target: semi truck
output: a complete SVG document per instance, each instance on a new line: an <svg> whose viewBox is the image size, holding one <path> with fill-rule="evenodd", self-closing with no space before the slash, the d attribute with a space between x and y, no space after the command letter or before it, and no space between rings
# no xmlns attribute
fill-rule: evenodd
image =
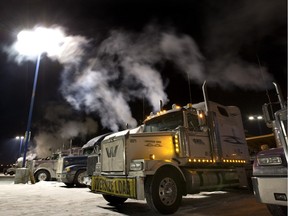
<svg viewBox="0 0 288 216"><path fill-rule="evenodd" d="M60 150L56 152L45 158L39 158L37 157L30 161L31 163L33 175L36 182L42 181L46 181L55 180L56 178L56 172L58 159L61 157L69 155L78 155L79 153L80 148L76 147L75 148L71 148L68 150ZM19 157L13 166L7 170L8 174L12 175L16 173L16 169L22 167L23 157Z"/></svg>
<svg viewBox="0 0 288 216"><path fill-rule="evenodd" d="M71 187L75 185L78 187L82 187L87 185L84 182L84 177L88 176L87 175L87 161L88 157L92 154L93 156L94 149L98 146L100 141L104 138L104 135L100 135L99 137L96 137L90 140L84 145L82 146L81 150L81 154L76 156L66 156L59 159L57 165L56 177L57 181L63 182L66 186Z"/></svg>
<svg viewBox="0 0 288 216"><path fill-rule="evenodd" d="M252 172L251 163L249 163L249 154L244 132L240 110L235 106L226 106L208 100L204 83L202 87L205 101L195 104L188 104L182 107L175 105L169 110L165 110L161 107L159 112L150 114L139 127L110 134L104 138L99 149L99 161L95 164L88 164L95 167L90 184L91 191L102 194L103 198L112 205L118 205L124 203L128 198L146 201L149 207L156 212L163 214L171 214L177 211L181 204L182 196L198 193L204 190L217 190L228 187L248 187Z"/></svg>
<svg viewBox="0 0 288 216"><path fill-rule="evenodd" d="M61 154L57 153L53 153L51 157L41 159L33 160L33 167L34 177L36 182L41 181L46 181L55 180L56 178L56 173L57 163L58 159Z"/></svg>
<svg viewBox="0 0 288 216"><path fill-rule="evenodd" d="M96 163L98 162L99 158L99 151L101 147L101 143L103 139L111 133L106 133L95 137L87 142L89 143L85 144L88 145L93 146L93 150L91 154L88 155L87 160L87 169L86 176L84 176L83 183L91 189L91 179L96 167Z"/></svg>
<svg viewBox="0 0 288 216"><path fill-rule="evenodd" d="M258 153L253 165L253 174L252 181L254 193L258 201L267 205L267 207L271 214L275 216L287 216L287 183L288 185L287 174L288 171L287 166L288 154L287 147L287 106L284 100L280 89L276 83L274 83L278 98L278 102L270 102L263 105L263 110L264 118L268 127L272 129L275 139L277 147L262 151ZM276 104L280 108L274 108Z"/></svg>
<svg viewBox="0 0 288 216"><path fill-rule="evenodd" d="M56 173L58 161L59 158L70 155L79 155L80 153L81 148L79 147L72 147L69 149L63 149L58 151L50 156L46 158L42 158L34 159L32 162L34 177L36 182L41 181L47 181L56 180Z"/></svg>
<svg viewBox="0 0 288 216"><path fill-rule="evenodd" d="M84 186L83 181L83 179L85 175L87 163L87 155L80 155L78 156L67 156L63 157L58 160L56 177L57 181L62 182L66 185L66 186L71 187L75 185L78 187L80 187Z"/></svg>

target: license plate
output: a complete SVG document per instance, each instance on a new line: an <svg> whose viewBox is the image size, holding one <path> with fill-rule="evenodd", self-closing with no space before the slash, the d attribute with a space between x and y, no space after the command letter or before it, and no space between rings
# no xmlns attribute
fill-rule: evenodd
<svg viewBox="0 0 288 216"><path fill-rule="evenodd" d="M113 195L118 195L122 197L135 198L136 198L136 182L135 178L109 178L101 176L93 176L91 188L94 192L94 190L97 192L102 192Z"/></svg>

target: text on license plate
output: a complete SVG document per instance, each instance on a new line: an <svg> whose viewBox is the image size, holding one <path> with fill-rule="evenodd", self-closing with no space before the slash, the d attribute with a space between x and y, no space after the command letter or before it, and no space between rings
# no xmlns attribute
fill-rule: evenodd
<svg viewBox="0 0 288 216"><path fill-rule="evenodd" d="M93 183L95 183L94 188L95 186L95 191L100 192L104 192L110 194L123 196L125 197L136 198L136 190L135 179L133 178L108 178L100 176L94 176L95 179L94 179Z"/></svg>

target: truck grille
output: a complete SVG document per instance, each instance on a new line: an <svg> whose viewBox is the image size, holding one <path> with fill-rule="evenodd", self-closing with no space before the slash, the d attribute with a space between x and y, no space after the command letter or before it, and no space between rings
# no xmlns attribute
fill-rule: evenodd
<svg viewBox="0 0 288 216"><path fill-rule="evenodd" d="M125 137L123 136L119 136L119 137L106 140L105 139L102 143L101 152L101 171L104 172L116 172L124 174L125 170L125 147L124 149L125 143Z"/></svg>
<svg viewBox="0 0 288 216"><path fill-rule="evenodd" d="M90 155L89 157L88 155L87 164L87 172L88 176L92 176L94 171L95 171L95 167L97 162L98 162L98 155Z"/></svg>

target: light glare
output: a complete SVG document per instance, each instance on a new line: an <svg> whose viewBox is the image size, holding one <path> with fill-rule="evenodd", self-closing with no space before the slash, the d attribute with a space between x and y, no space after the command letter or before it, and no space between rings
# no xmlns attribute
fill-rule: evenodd
<svg viewBox="0 0 288 216"><path fill-rule="evenodd" d="M17 41L15 45L15 48L20 54L30 56L36 56L46 51L49 56L58 55L56 54L60 52L61 45L63 45L65 37L64 33L59 29L46 28L42 27L38 27L32 30L24 30L20 32L17 36Z"/></svg>

